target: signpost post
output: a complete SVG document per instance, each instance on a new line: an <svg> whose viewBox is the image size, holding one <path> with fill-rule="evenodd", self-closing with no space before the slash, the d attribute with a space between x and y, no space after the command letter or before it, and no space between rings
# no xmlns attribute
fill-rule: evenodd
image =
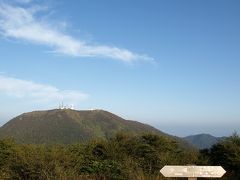
<svg viewBox="0 0 240 180"><path fill-rule="evenodd" d="M220 166L197 166L193 165L187 166L170 166L166 165L168 166L164 166L160 171L164 177L187 177L188 179L189 180L197 180L198 176L200 178L220 178L227 172Z"/></svg>

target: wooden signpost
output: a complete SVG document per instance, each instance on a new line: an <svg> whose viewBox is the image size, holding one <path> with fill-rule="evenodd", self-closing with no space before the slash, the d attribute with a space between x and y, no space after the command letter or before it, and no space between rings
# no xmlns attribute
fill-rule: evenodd
<svg viewBox="0 0 240 180"><path fill-rule="evenodd" d="M188 179L189 180L197 180L198 176L200 178L220 178L227 172L220 166L199 166L191 165L189 166L164 166L160 171L163 175L165 177L187 177Z"/></svg>

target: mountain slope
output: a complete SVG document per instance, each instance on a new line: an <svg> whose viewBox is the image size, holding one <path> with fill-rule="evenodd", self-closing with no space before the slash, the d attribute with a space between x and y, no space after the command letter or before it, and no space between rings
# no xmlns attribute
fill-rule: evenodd
<svg viewBox="0 0 240 180"><path fill-rule="evenodd" d="M26 143L62 143L67 144L81 142L85 142L93 138L108 138L121 131L136 134L148 132L164 135L164 133L148 125L133 121L126 120L109 112L101 110L93 110L79 111L67 109L62 110L56 109L55 110L43 111L36 111L28 113L25 113L11 120L0 128L0 137L13 137L17 142Z"/></svg>
<svg viewBox="0 0 240 180"><path fill-rule="evenodd" d="M217 143L223 139L223 137L215 137L209 134L196 134L198 135L193 135L182 138L192 144L199 149L202 149L209 148L213 145Z"/></svg>

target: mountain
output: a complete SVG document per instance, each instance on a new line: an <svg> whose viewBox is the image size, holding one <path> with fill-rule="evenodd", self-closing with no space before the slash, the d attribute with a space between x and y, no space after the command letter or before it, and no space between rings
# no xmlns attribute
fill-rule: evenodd
<svg viewBox="0 0 240 180"><path fill-rule="evenodd" d="M185 140L191 144L192 144L199 149L202 149L209 148L213 145L224 139L224 137L216 137L209 134L196 134L198 135L193 135L182 138Z"/></svg>
<svg viewBox="0 0 240 180"><path fill-rule="evenodd" d="M79 111L68 109L53 109L55 110L41 111L36 111L23 114L11 120L4 125L0 129L0 138L9 137L13 137L17 142L24 143L53 143L68 144L81 142L85 142L93 138L107 138L111 137L118 132L126 132L134 134L147 133L145 132L153 133L161 135L166 135L166 134L148 125L144 124L134 121L126 120L118 116L106 111L102 110L83 110Z"/></svg>

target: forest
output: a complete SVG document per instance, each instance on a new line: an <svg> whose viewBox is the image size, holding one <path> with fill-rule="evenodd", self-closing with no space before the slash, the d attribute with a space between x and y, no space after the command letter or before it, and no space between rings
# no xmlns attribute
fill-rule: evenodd
<svg viewBox="0 0 240 180"><path fill-rule="evenodd" d="M209 149L197 150L193 148L185 147L180 143L174 139L163 136L152 134L132 135L124 133L118 133L113 138L105 139L95 139L86 143L65 145L57 144L20 144L15 142L14 139L0 139L0 179L34 179L38 180L55 179L92 179L96 180L115 179L131 179L144 180L167 179L162 176L159 171L164 165L186 165L190 164L199 165L221 165L227 172L222 179L227 180L240 180L240 138L238 134L234 133L229 137L214 145Z"/></svg>

